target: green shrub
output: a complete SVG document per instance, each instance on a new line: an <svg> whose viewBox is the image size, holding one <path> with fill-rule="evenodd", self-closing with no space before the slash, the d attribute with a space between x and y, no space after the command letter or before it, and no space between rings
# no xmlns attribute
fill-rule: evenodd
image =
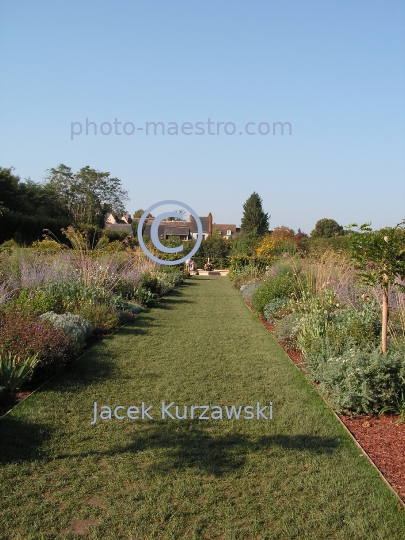
<svg viewBox="0 0 405 540"><path fill-rule="evenodd" d="M94 328L93 333L98 334L109 333L119 325L119 316L112 305L88 301L75 308L74 313L86 319Z"/></svg>
<svg viewBox="0 0 405 540"><path fill-rule="evenodd" d="M128 300L134 299L135 291L140 285L140 280L136 281L122 278L118 280L113 289L114 294Z"/></svg>
<svg viewBox="0 0 405 540"><path fill-rule="evenodd" d="M155 295L151 291L147 290L142 287L139 287L134 290L133 300L139 303L143 306L148 306L152 304L155 300Z"/></svg>
<svg viewBox="0 0 405 540"><path fill-rule="evenodd" d="M47 321L53 324L54 327L60 329L77 345L78 349L84 347L86 339L91 335L94 329L90 323L82 317L71 313L57 314L51 311L40 316L40 319Z"/></svg>
<svg viewBox="0 0 405 540"><path fill-rule="evenodd" d="M113 301L114 307L117 311L125 311L129 312L133 314L137 314L143 311L145 311L145 308L141 305L137 303L131 302L129 302L125 300L121 297L120 296L116 296Z"/></svg>
<svg viewBox="0 0 405 540"><path fill-rule="evenodd" d="M10 352L7 354L0 354L0 387L6 391L13 392L21 387L23 383L31 378L38 363L38 357L36 354L32 356L22 357L13 354Z"/></svg>
<svg viewBox="0 0 405 540"><path fill-rule="evenodd" d="M185 282L184 281L184 273L180 272L175 269L167 270L166 269L161 273L163 278L174 286L182 285L181 284Z"/></svg>
<svg viewBox="0 0 405 540"><path fill-rule="evenodd" d="M264 317L270 322L275 323L277 319L281 319L290 313L291 313L291 309L289 306L290 302L290 298L283 297L285 298L275 298L266 304L264 308Z"/></svg>
<svg viewBox="0 0 405 540"><path fill-rule="evenodd" d="M386 406L379 411L380 415L387 412L391 412L395 414L399 414L399 418L396 420L395 424L401 424L405 422L405 400L404 389L401 389L401 396L396 396L394 405L390 405Z"/></svg>
<svg viewBox="0 0 405 540"><path fill-rule="evenodd" d="M312 237L305 238L300 242L299 249L303 252L315 255L319 257L324 253L329 250L340 251L340 252L344 251L349 252L350 246L350 235L343 235L345 236L340 236L328 238Z"/></svg>
<svg viewBox="0 0 405 540"><path fill-rule="evenodd" d="M298 347L297 337L298 333L298 327L299 313L293 312L280 319L275 321L275 330L274 328L275 335L278 340L286 342L291 349L297 349Z"/></svg>
<svg viewBox="0 0 405 540"><path fill-rule="evenodd" d="M63 310L62 298L58 298L42 289L38 288L33 290L29 288L24 288L20 293L16 299L9 303L8 308L11 310L17 310L23 314L41 314L53 310L60 312Z"/></svg>
<svg viewBox="0 0 405 540"><path fill-rule="evenodd" d="M69 226L69 219L62 217L56 219L45 215L28 215L17 211L5 210L0 215L0 243L7 241L11 237L20 245L24 244L29 245L33 242L42 238L44 229L50 230L60 240L64 239L60 232L61 228Z"/></svg>
<svg viewBox="0 0 405 540"><path fill-rule="evenodd" d="M61 251L62 250L64 246L60 243L54 240L49 238L46 238L40 241L36 241L32 243L32 247L35 251L39 251L51 253L57 253Z"/></svg>
<svg viewBox="0 0 405 540"><path fill-rule="evenodd" d="M51 311L58 313L63 313L72 312L85 301L100 303L112 305L112 293L101 287L91 286L87 286L79 279L68 279L49 281L38 287L34 288L24 288L16 299L9 303L8 306L11 311L17 310L24 314L42 314Z"/></svg>
<svg viewBox="0 0 405 540"><path fill-rule="evenodd" d="M116 230L107 228L103 230L102 235L107 238L110 242L118 241L121 242L128 236L128 232L125 230Z"/></svg>
<svg viewBox="0 0 405 540"><path fill-rule="evenodd" d="M160 290L159 281L157 276L152 274L151 272L147 271L142 274L141 281L141 287L149 291L153 294L159 294Z"/></svg>
<svg viewBox="0 0 405 540"><path fill-rule="evenodd" d="M159 281L158 286L158 296L162 297L163 296L169 292L174 289L174 285L171 283L166 279L159 277L158 280Z"/></svg>
<svg viewBox="0 0 405 540"><path fill-rule="evenodd" d="M345 409L358 413L369 413L378 412L382 407L394 404L397 396L405 387L405 348L394 351L388 351L385 355L380 354L379 347L370 352L350 348L344 351L341 355L328 357L321 353L318 358L313 358L311 362L306 364L307 373L315 381L320 383L320 390L325 393L332 406L338 411Z"/></svg>
<svg viewBox="0 0 405 540"><path fill-rule="evenodd" d="M136 314L126 310L124 311L119 311L118 314L119 323L120 325L124 325L131 322L135 320L137 316Z"/></svg>
<svg viewBox="0 0 405 540"><path fill-rule="evenodd" d="M233 286L239 290L242 285L251 280L259 276L257 272L252 275L252 268L249 266L241 268L235 268L228 273L228 278L231 279Z"/></svg>
<svg viewBox="0 0 405 540"><path fill-rule="evenodd" d="M302 269L303 265L301 260L294 257L288 257L284 258L281 258L273 262L273 264L266 269L266 275L274 277L278 276L287 275L301 274Z"/></svg>
<svg viewBox="0 0 405 540"><path fill-rule="evenodd" d="M231 280L239 276L241 272L243 273L245 272L250 273L251 277L256 277L261 274L265 272L266 268L270 266L273 260L274 259L268 258L260 258L255 256L251 256L243 254L237 254L239 255L232 256L230 260L230 270L228 275Z"/></svg>
<svg viewBox="0 0 405 540"><path fill-rule="evenodd" d="M151 272L146 272L142 275L141 284L142 288L143 288L158 296L162 296L168 292L173 289L174 285L170 282L169 275L162 272L152 274Z"/></svg>
<svg viewBox="0 0 405 540"><path fill-rule="evenodd" d="M299 293L299 289L297 281L291 270L290 272L270 277L259 287L255 290L252 300L254 310L262 316L264 313L264 307L271 301L276 298L290 297Z"/></svg>
<svg viewBox="0 0 405 540"><path fill-rule="evenodd" d="M357 310L351 307L340 309L335 312L327 331L327 337L334 346L336 351L339 352L345 349L347 341L351 340L355 347L364 350L371 350L377 346L380 338L379 308L376 302L366 302L361 310Z"/></svg>
<svg viewBox="0 0 405 540"><path fill-rule="evenodd" d="M10 239L3 242L0 246L0 252L10 252L14 249L19 247L17 243L16 243L14 239Z"/></svg>
<svg viewBox="0 0 405 540"><path fill-rule="evenodd" d="M337 355L349 347L365 350L371 350L378 345L379 337L379 309L376 302L365 302L360 310L350 307L338 309L324 305L313 299L310 311L301 315L299 322L298 344L307 359L319 354L326 347L330 354Z"/></svg>

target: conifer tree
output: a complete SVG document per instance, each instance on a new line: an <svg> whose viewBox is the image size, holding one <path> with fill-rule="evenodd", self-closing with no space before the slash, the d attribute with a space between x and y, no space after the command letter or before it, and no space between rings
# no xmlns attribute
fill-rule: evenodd
<svg viewBox="0 0 405 540"><path fill-rule="evenodd" d="M253 192L251 196L246 201L243 206L244 211L241 223L241 228L244 235L259 236L263 236L268 232L269 224L269 217L267 213L264 213L262 206L262 200L256 192Z"/></svg>

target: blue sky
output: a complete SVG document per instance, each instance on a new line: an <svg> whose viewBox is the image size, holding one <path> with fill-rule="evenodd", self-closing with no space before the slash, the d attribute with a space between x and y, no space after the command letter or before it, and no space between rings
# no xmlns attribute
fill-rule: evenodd
<svg viewBox="0 0 405 540"><path fill-rule="evenodd" d="M0 64L3 82L0 89L0 167L14 166L16 174L41 182L48 168L64 163L76 171L87 164L121 179L130 196L129 212L169 198L183 201L204 216L211 210L215 222L240 224L243 204L254 190L262 197L265 211L271 215L270 228L284 225L310 233L318 219L330 217L342 224L371 221L375 228L395 224L405 218L405 2L396 0L260 1L88 1L0 0ZM145 135L146 122L178 123L180 135ZM293 134L273 132L273 122L290 122ZM131 130L135 125L134 135L114 134L114 119ZM86 118L97 124L97 135L85 133ZM82 134L71 137L71 121L83 124ZM100 134L100 125L107 121L113 126L111 135ZM193 123L192 135L181 134L182 123ZM195 135L197 121L205 123L205 135ZM227 130L235 135L226 135L223 123L217 136L217 122L228 123ZM214 136L207 133L207 119L213 122ZM249 136L244 128L251 121L250 129L257 132ZM268 136L257 133L260 122L263 133L270 127Z"/></svg>

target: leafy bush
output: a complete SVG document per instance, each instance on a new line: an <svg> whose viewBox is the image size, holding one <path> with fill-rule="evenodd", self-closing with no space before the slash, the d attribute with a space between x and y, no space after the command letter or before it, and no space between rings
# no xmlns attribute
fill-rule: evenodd
<svg viewBox="0 0 405 540"><path fill-rule="evenodd" d="M320 383L320 390L325 393L334 408L339 411L346 409L358 413L368 413L377 412L381 407L394 404L396 398L405 386L405 352L404 348L382 355L378 348L371 352L353 349L347 349L339 356L326 357L321 354L306 365L307 372L313 380Z"/></svg>
<svg viewBox="0 0 405 540"><path fill-rule="evenodd" d="M84 302L89 301L89 302L104 303L108 305L112 303L112 293L101 287L91 286L87 286L79 279L67 279L65 280L52 280L47 282L40 286L33 288L24 288L18 297L8 306L12 310L17 310L25 314L33 313L38 314L42 314L51 311L58 313L72 312L76 309Z"/></svg>
<svg viewBox="0 0 405 540"><path fill-rule="evenodd" d="M181 285L184 281L184 273L173 270L165 270L162 274L163 279L175 286Z"/></svg>
<svg viewBox="0 0 405 540"><path fill-rule="evenodd" d="M280 319L275 322L275 335L278 340L286 342L291 349L297 349L298 347L297 337L299 328L298 326L299 314L295 312L293 312Z"/></svg>
<svg viewBox="0 0 405 540"><path fill-rule="evenodd" d="M29 288L24 288L16 299L8 304L8 308L12 310L16 309L23 314L32 314L39 313L41 314L51 310L54 310L59 312L63 310L61 299L49 294L44 290L39 288L33 290Z"/></svg>
<svg viewBox="0 0 405 540"><path fill-rule="evenodd" d="M136 314L126 310L122 311L119 311L118 314L119 323L120 325L124 325L131 322L135 320L137 316Z"/></svg>
<svg viewBox="0 0 405 540"><path fill-rule="evenodd" d="M289 307L290 299L285 297L283 298L275 298L266 304L264 308L264 317L270 322L275 323L277 319L281 319L290 313L291 313L291 308Z"/></svg>
<svg viewBox="0 0 405 540"><path fill-rule="evenodd" d="M149 291L153 294L158 294L159 296L160 290L159 280L157 276L148 271L149 272L144 272L142 275L141 282L141 286L148 291Z"/></svg>
<svg viewBox="0 0 405 540"><path fill-rule="evenodd" d="M234 277L238 277L239 273L247 270L244 269L250 269L247 271L254 275L259 275L263 273L266 269L272 262L272 258L260 258L255 256L251 256L243 254L238 254L233 256L230 261L230 268L229 275L230 279L234 279Z"/></svg>
<svg viewBox="0 0 405 540"><path fill-rule="evenodd" d="M167 279L159 278L159 291L158 295L161 296L163 296L172 290L173 290L174 287Z"/></svg>
<svg viewBox="0 0 405 540"><path fill-rule="evenodd" d="M83 317L69 313L61 314L57 314L51 311L40 316L41 319L52 323L54 327L60 329L80 348L84 347L86 338L88 338L92 333L94 329L92 325L86 320Z"/></svg>
<svg viewBox="0 0 405 540"><path fill-rule="evenodd" d="M271 266L267 267L266 271L266 275L270 277L274 277L278 276L287 275L301 274L303 267L302 261L300 259L288 257L289 258L281 258L275 261Z"/></svg>
<svg viewBox="0 0 405 540"><path fill-rule="evenodd" d="M17 355L23 358L38 355L38 368L53 371L66 364L73 356L75 351L69 339L62 330L55 329L51 323L39 319L31 315L23 315L17 312L2 312L0 315L0 333L1 353Z"/></svg>
<svg viewBox="0 0 405 540"><path fill-rule="evenodd" d="M66 227L69 223L69 219L61 217L57 219L44 215L27 215L17 211L5 210L0 216L0 243L9 240L11 236L18 244L31 244L32 242L42 238L44 229L50 229L59 239L63 239L59 232L62 227Z"/></svg>
<svg viewBox="0 0 405 540"><path fill-rule="evenodd" d="M346 348L345 345L350 339L357 348L365 350L370 350L377 346L379 341L381 328L379 320L379 310L377 302L365 302L361 310L357 310L351 307L340 309L336 311L331 323L328 327L327 336L329 340L335 347L338 352Z"/></svg>
<svg viewBox="0 0 405 540"><path fill-rule="evenodd" d="M32 243L32 247L36 250L49 252L52 253L56 253L61 251L64 245L52 239L48 238L47 238L41 241L36 241Z"/></svg>
<svg viewBox="0 0 405 540"><path fill-rule="evenodd" d="M93 332L97 334L109 333L119 325L119 316L113 306L107 304L87 301L75 308L74 313L86 319L94 328Z"/></svg>
<svg viewBox="0 0 405 540"><path fill-rule="evenodd" d="M302 315L298 323L299 328L298 341L300 348L308 359L326 349L333 355L339 354L345 349L352 347L370 351L377 345L379 338L379 309L377 303L372 301L364 302L361 310L357 310L352 307L338 309L324 305L313 298L310 311Z"/></svg>
<svg viewBox="0 0 405 540"><path fill-rule="evenodd" d="M145 308L141 305L137 303L125 301L122 297L118 296L119 297L114 297L114 308L118 311L126 311L135 314L137 314L143 311L145 311Z"/></svg>
<svg viewBox="0 0 405 540"><path fill-rule="evenodd" d="M17 243L16 243L14 239L9 239L11 240L4 241L0 246L0 252L4 251L5 252L9 252L13 250L14 249L19 247Z"/></svg>
<svg viewBox="0 0 405 540"><path fill-rule="evenodd" d="M340 252L344 251L348 252L350 248L350 238L349 234L344 236L339 236L330 238L314 237L310 237L302 239L300 246L300 250L304 252L312 254L318 256L318 257L329 250L339 251Z"/></svg>
<svg viewBox="0 0 405 540"><path fill-rule="evenodd" d="M22 357L13 354L10 352L7 354L0 354L0 389L10 392L13 392L21 387L23 383L31 378L38 362L38 357L36 354L32 356Z"/></svg>
<svg viewBox="0 0 405 540"><path fill-rule="evenodd" d="M105 237L111 242L117 241L121 242L128 236L128 232L125 230L116 230L108 228L104 229L102 233L104 237Z"/></svg>
<svg viewBox="0 0 405 540"><path fill-rule="evenodd" d="M142 287L139 287L134 290L133 300L140 303L143 306L148 306L152 304L155 300L155 295L151 291L147 290Z"/></svg>
<svg viewBox="0 0 405 540"><path fill-rule="evenodd" d="M405 422L405 401L404 388L401 391L401 397L397 396L395 399L395 405L389 405L380 410L379 415L383 414L386 412L392 412L401 416L396 420L395 424L401 424Z"/></svg>
<svg viewBox="0 0 405 540"><path fill-rule="evenodd" d="M140 285L140 280L136 281L128 279L121 278L115 285L112 291L117 295L127 300L133 299L135 295L135 291Z"/></svg>
<svg viewBox="0 0 405 540"><path fill-rule="evenodd" d="M290 297L295 294L298 294L299 290L298 284L291 270L287 273L268 278L254 293L252 300L253 307L255 311L262 315L264 314L264 307L272 300L276 298Z"/></svg>
<svg viewBox="0 0 405 540"><path fill-rule="evenodd" d="M183 282L184 278L183 274L176 272L169 273L161 272L153 274L150 272L145 272L140 279L136 280L126 279L120 279L113 288L114 293L127 300L134 300L141 301L140 296L150 303L151 300L149 295L144 295L139 291L140 287L153 295L162 296L166 294L175 287L174 286Z"/></svg>

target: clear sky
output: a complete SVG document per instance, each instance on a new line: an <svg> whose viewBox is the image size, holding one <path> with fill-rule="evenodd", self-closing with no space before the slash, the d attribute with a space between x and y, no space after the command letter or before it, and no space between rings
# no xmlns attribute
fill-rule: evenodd
<svg viewBox="0 0 405 540"><path fill-rule="evenodd" d="M341 224L370 221L375 228L392 225L405 218L405 2L396 0L318 0L194 1L68 0L0 0L0 167L15 166L15 173L41 182L48 168L64 163L76 171L86 165L120 178L131 199L127 206L130 213L164 199L180 199L204 216L211 210L215 222L240 224L243 204L254 190L263 198L264 210L271 215L270 228L283 225L309 233L319 218L333 218ZM146 122L163 122L166 134L153 135L153 128L146 134ZM281 136L279 125L273 135L273 122L289 122ZM179 135L167 133L171 121L178 124ZM111 123L111 135L99 132L103 123ZM86 118L97 125L97 136L91 125L86 136ZM101 128L108 133L108 124Z"/></svg>

